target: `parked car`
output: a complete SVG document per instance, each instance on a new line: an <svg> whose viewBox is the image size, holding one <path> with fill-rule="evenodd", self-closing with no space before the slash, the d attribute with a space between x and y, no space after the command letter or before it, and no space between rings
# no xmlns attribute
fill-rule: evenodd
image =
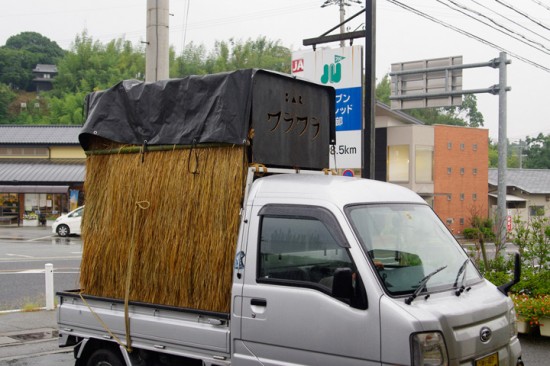
<svg viewBox="0 0 550 366"><path fill-rule="evenodd" d="M52 226L52 233L56 234L62 237L68 236L72 234L81 235L81 225L82 217L84 210L85 205L74 210L57 218Z"/></svg>

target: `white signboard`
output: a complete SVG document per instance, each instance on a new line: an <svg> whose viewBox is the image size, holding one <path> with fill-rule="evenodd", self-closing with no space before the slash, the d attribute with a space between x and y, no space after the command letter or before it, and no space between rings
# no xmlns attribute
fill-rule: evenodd
<svg viewBox="0 0 550 366"><path fill-rule="evenodd" d="M315 51L297 51L292 54L292 74L318 83L333 86L336 90L336 105L335 109L336 125L336 145L333 152L335 156L330 159L331 168L345 169L350 168L361 169L361 142L362 118L362 46L357 46L332 49L319 49Z"/></svg>

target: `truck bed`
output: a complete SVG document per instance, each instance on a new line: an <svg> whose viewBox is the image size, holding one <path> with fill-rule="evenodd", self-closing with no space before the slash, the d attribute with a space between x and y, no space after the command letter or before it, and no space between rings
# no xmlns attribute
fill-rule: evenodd
<svg viewBox="0 0 550 366"><path fill-rule="evenodd" d="M129 302L129 309L131 344L133 348L137 348L179 355L202 355L221 357L229 357L230 349L230 337L229 314L203 311L169 306L135 302ZM59 297L58 324L61 338L60 343L66 342L69 337L75 337L79 340L92 338L115 341L106 328L120 340L124 343L126 339L124 309L124 302L119 299L105 298L87 295L82 295L84 302L78 290L56 293ZM94 313L100 318L102 322L97 319Z"/></svg>

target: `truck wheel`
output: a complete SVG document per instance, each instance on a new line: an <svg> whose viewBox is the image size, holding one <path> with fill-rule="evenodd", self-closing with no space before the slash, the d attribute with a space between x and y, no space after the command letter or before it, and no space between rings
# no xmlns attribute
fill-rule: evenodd
<svg viewBox="0 0 550 366"><path fill-rule="evenodd" d="M99 349L94 351L88 359L86 366L125 366L125 364L119 353L109 349Z"/></svg>

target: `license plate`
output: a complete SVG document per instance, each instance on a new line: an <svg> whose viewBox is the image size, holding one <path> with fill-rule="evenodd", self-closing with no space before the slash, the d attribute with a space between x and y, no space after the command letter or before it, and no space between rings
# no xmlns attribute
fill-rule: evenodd
<svg viewBox="0 0 550 366"><path fill-rule="evenodd" d="M484 357L475 361L475 366L498 366L499 364L498 353L494 353L492 354Z"/></svg>

